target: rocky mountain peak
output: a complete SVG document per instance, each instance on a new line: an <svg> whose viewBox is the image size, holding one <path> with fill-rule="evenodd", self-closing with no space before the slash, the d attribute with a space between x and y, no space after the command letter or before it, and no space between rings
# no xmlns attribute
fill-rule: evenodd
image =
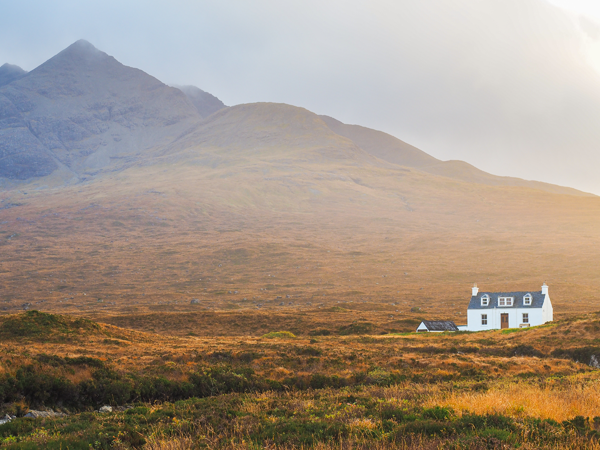
<svg viewBox="0 0 600 450"><path fill-rule="evenodd" d="M0 134L6 137L0 143L0 152L4 157L0 170L0 177L20 180L48 175L61 168L62 178L80 179L95 173L105 167L131 161L151 148L170 141L188 127L200 120L200 116L188 98L179 90L168 86L144 72L124 65L83 39L71 45L20 79L0 88L0 117L6 118L0 125Z"/></svg>

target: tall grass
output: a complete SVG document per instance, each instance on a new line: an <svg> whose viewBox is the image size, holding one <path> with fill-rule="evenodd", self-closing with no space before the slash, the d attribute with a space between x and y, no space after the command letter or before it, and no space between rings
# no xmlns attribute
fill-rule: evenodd
<svg viewBox="0 0 600 450"><path fill-rule="evenodd" d="M577 416L591 417L600 416L600 384L597 380L584 383L570 383L566 385L552 385L552 383L538 384L519 382L505 382L494 385L488 390L484 392L462 391L452 391L448 393L437 393L433 395L425 402L425 406L444 406L453 408L457 412L466 411L477 414L500 414L513 417L534 417L544 419L552 419L559 422L572 419Z"/></svg>

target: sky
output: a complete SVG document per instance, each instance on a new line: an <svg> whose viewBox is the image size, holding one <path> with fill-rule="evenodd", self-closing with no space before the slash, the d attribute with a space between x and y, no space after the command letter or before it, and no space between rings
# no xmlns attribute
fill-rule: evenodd
<svg viewBox="0 0 600 450"><path fill-rule="evenodd" d="M0 0L0 63L9 62L30 70L82 37L128 66L139 68L168 84L192 84L215 95L229 105L263 101L288 103L350 123L385 131L443 160L462 159L490 173L561 184L600 195L600 1L570 0L362 0L172 0L168 2L153 0L53 0Z"/></svg>

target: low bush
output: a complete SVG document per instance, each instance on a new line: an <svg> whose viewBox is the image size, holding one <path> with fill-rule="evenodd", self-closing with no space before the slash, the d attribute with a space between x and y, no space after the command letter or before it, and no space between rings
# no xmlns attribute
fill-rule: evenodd
<svg viewBox="0 0 600 450"><path fill-rule="evenodd" d="M375 330L376 326L369 322L356 322L351 324L339 327L338 330L338 335L356 335L371 334Z"/></svg>
<svg viewBox="0 0 600 450"><path fill-rule="evenodd" d="M292 339L296 338L296 335L288 331L279 331L275 332L270 332L262 336L262 338L268 338L270 339L275 338L288 339Z"/></svg>

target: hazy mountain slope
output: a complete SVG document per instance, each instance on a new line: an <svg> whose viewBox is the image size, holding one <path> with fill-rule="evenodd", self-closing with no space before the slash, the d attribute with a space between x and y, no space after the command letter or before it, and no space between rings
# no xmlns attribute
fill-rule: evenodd
<svg viewBox="0 0 600 450"><path fill-rule="evenodd" d="M178 152L189 157L208 157L212 165L226 163L238 165L245 161L255 164L266 161L276 161L290 167L308 162L313 163L336 161L358 165L366 163L376 166L380 164L378 160L360 148L350 140L336 134L323 122L319 116L305 109L285 104L267 103L253 103L234 106L221 110L209 117L188 134L183 136L170 147L167 153Z"/></svg>
<svg viewBox="0 0 600 450"><path fill-rule="evenodd" d="M356 125L347 125L333 118L321 115L320 117L328 126L335 133L350 139L357 145L366 151L380 159L404 166L413 167L421 167L439 163L440 161L419 149L408 144L386 133L379 131Z"/></svg>
<svg viewBox="0 0 600 450"><path fill-rule="evenodd" d="M18 66L6 63L0 67L0 87L10 83L22 77L28 73Z"/></svg>
<svg viewBox="0 0 600 450"><path fill-rule="evenodd" d="M185 95L179 90L165 85L142 71L125 66L85 41L78 41L20 79L0 88L0 176L12 179L24 179L46 175L60 167L71 176L78 176L87 171L94 171L137 154L149 148L171 141L188 126L200 120L199 114Z"/></svg>
<svg viewBox="0 0 600 450"><path fill-rule="evenodd" d="M247 158L233 144L221 141L223 132L203 145L166 157L163 164L133 165L117 173L101 173L91 182L45 190L22 189L0 192L0 279L5 293L0 298L0 307L12 312L28 302L32 308L59 311L143 311L147 308L158 312L189 305L191 298L200 298L203 306L220 309L256 308L258 302L271 311L289 294L295 305L339 306L338 301L395 305L395 321L417 306L423 317L463 320L473 281L488 290L533 290L545 280L551 287L556 313L598 310L599 297L600 198L559 195L522 187L493 186L462 182L389 163L378 166L370 156L349 141L324 130L312 149L260 143L260 108L256 108L239 108L237 112L256 146ZM325 142L348 142L347 159L327 157ZM228 130L226 110L211 125ZM302 132L300 127L286 135L291 144ZM304 123L312 121L311 114L304 115ZM361 316L348 316L349 323ZM364 154L365 164L357 163Z"/></svg>
<svg viewBox="0 0 600 450"><path fill-rule="evenodd" d="M555 193L574 195L593 195L574 189L540 182L524 180L520 178L496 176L483 171L463 161L454 160L448 161L441 161L414 147L386 133L356 125L348 125L327 116L320 116L334 132L351 140L364 150L380 159L405 166L417 168L429 173L467 182L500 186L523 186Z"/></svg>
<svg viewBox="0 0 600 450"><path fill-rule="evenodd" d="M217 111L226 107L221 100L211 94L200 89L194 86L174 86L181 90L190 100L197 110L201 117L205 118Z"/></svg>

